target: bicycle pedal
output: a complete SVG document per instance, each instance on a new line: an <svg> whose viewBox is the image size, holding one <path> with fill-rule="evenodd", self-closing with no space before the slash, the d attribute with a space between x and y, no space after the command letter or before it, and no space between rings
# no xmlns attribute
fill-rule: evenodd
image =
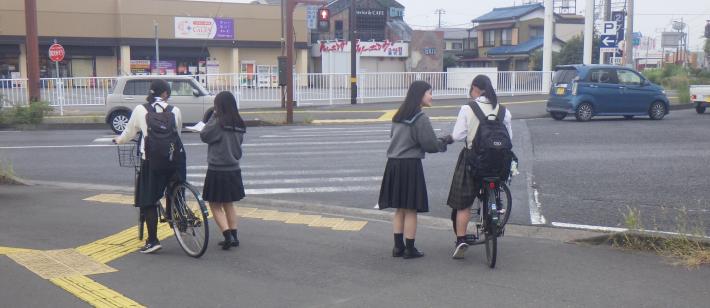
<svg viewBox="0 0 710 308"><path fill-rule="evenodd" d="M158 221L160 221L160 223L166 223L168 220L164 218L162 218Z"/></svg>

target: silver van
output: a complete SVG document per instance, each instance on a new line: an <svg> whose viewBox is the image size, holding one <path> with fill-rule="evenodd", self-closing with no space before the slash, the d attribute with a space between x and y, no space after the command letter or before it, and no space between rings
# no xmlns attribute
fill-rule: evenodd
<svg viewBox="0 0 710 308"><path fill-rule="evenodd" d="M204 115L212 109L214 98L197 80L190 76L170 76L162 75L160 76L129 76L119 77L113 90L106 98L106 122L115 133L120 134L125 129L133 109L137 106L146 103L146 98L149 92L151 82L156 79L162 79L168 82L171 86L171 94L169 103L179 108L182 114L183 124L196 123L202 120Z"/></svg>

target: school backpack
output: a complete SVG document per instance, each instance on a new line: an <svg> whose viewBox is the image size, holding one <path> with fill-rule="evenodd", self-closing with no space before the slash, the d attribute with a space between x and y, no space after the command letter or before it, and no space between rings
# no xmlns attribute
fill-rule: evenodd
<svg viewBox="0 0 710 308"><path fill-rule="evenodd" d="M468 103L479 121L479 126L472 142L472 148L466 152L466 161L475 178L496 177L503 180L507 180L509 176L511 165L514 155L512 151L512 141L504 122L506 111L505 106L499 105L498 113L486 116L476 102Z"/></svg>
<svg viewBox="0 0 710 308"><path fill-rule="evenodd" d="M178 134L178 130L173 112L173 106L169 105L159 114L153 105L147 103L142 105L148 110L146 115L147 133L144 139L145 153L146 159L149 163L150 169L155 170L163 170L176 168L181 164L185 162L185 153L183 145ZM157 104L156 107L163 107Z"/></svg>

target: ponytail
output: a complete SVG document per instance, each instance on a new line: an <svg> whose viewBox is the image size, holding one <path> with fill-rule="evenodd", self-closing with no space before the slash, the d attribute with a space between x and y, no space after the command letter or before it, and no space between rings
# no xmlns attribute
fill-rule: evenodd
<svg viewBox="0 0 710 308"><path fill-rule="evenodd" d="M149 93L147 97L146 96L146 101L151 104L157 101L156 97L161 97L163 93L167 92L168 98L171 93L171 89L169 84L164 80L160 79L156 79L151 82Z"/></svg>
<svg viewBox="0 0 710 308"><path fill-rule="evenodd" d="M492 104L493 108L496 108L498 104L497 95L491 81L489 77L485 75L478 75L473 79L469 93L473 92L473 86L481 90L483 96Z"/></svg>

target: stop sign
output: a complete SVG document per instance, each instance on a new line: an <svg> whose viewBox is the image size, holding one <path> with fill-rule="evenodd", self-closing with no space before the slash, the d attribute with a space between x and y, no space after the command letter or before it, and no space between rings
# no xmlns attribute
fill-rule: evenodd
<svg viewBox="0 0 710 308"><path fill-rule="evenodd" d="M54 43L56 44L51 45L48 52L50 60L56 62L62 61L63 60L65 55L65 51L63 47L59 44Z"/></svg>

